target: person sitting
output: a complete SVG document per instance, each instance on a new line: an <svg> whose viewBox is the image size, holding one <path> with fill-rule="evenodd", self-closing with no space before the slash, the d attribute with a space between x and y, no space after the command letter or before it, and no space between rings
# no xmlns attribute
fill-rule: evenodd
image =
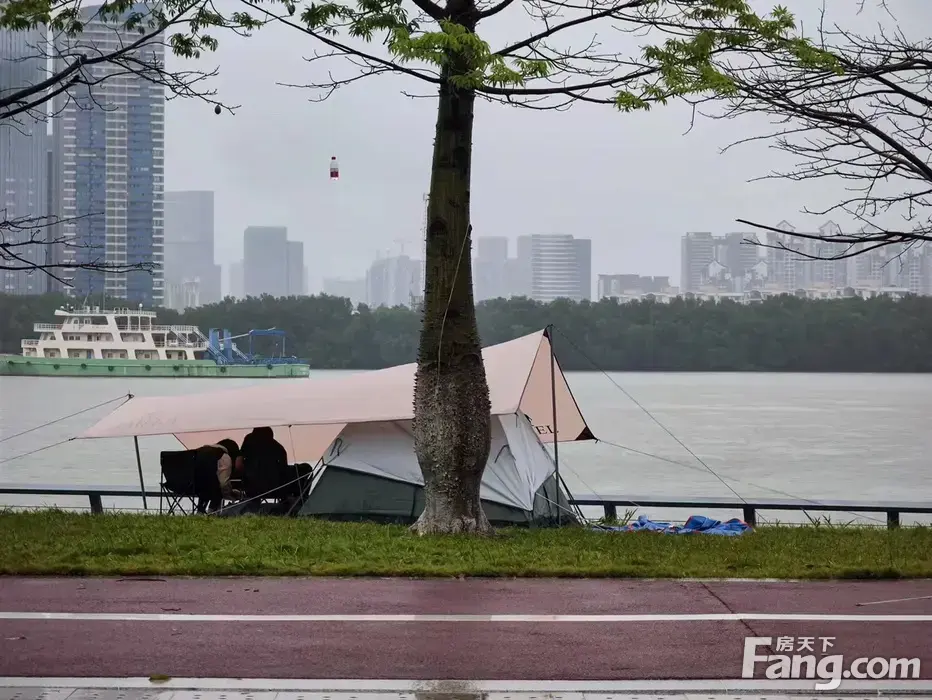
<svg viewBox="0 0 932 700"><path fill-rule="evenodd" d="M218 470L217 474L223 499L228 501L237 500L242 497L242 493L233 487L233 480L242 474L244 462L241 450L234 440L228 438L219 441L218 445L227 452L228 459L221 459L218 463Z"/></svg>
<svg viewBox="0 0 932 700"><path fill-rule="evenodd" d="M244 438L241 452L243 460L243 478L244 490L249 498L273 498L276 490L287 481L288 461L287 450L274 438L274 431L269 427L257 427Z"/></svg>
<svg viewBox="0 0 932 700"><path fill-rule="evenodd" d="M197 511L203 513L207 510L214 512L221 507L224 500L232 501L240 497L239 491L233 490L231 480L234 473L242 470L243 460L239 449L234 440L224 439L215 444L202 446L198 452L205 465L211 464L218 489L210 488L211 494L208 499L202 496L198 498Z"/></svg>

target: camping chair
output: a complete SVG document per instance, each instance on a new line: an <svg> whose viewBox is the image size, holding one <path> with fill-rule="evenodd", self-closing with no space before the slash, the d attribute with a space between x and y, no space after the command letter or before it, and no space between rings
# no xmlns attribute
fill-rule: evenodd
<svg viewBox="0 0 932 700"><path fill-rule="evenodd" d="M206 454L199 450L185 450L183 451L163 451L160 455L160 461L162 474L160 494L160 514L162 510L162 499L168 500L168 515L173 514L177 510L184 514L193 514L196 509L196 501L208 502L220 499L220 488L216 472L216 459L212 453ZM185 501L190 505L185 509Z"/></svg>
<svg viewBox="0 0 932 700"><path fill-rule="evenodd" d="M287 513L289 516L299 507L304 505L313 483L314 475L314 468L309 463L300 463L288 467L290 474L283 489L286 498L291 498L291 503Z"/></svg>
<svg viewBox="0 0 932 700"><path fill-rule="evenodd" d="M279 514L290 515L303 504L312 483L314 472L312 466L306 463L290 465L282 463L263 464L259 463L245 469L243 479L245 495L250 504L245 512L263 512L271 514ZM270 503L271 508L262 506L262 502Z"/></svg>
<svg viewBox="0 0 932 700"><path fill-rule="evenodd" d="M163 509L163 499L167 501L168 507L167 513L171 515L177 510L184 514L192 514L195 510L195 500L198 496L196 473L199 456L196 450L185 450L183 451L163 451L160 455L161 474L160 491L160 515ZM189 502L189 508L185 509L185 502Z"/></svg>
<svg viewBox="0 0 932 700"><path fill-rule="evenodd" d="M259 462L247 461L244 467L242 479L242 487L246 499L259 503L265 501L280 500L283 496L283 485L289 480L286 478L287 466L264 460Z"/></svg>

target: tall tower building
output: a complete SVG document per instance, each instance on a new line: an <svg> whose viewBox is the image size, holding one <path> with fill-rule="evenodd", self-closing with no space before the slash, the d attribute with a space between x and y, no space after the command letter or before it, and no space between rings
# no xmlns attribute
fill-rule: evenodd
<svg viewBox="0 0 932 700"><path fill-rule="evenodd" d="M474 298L477 303L481 301L498 298L510 298L508 271L508 259L509 241L507 237L497 237L477 237L476 242L477 253L474 268Z"/></svg>
<svg viewBox="0 0 932 700"><path fill-rule="evenodd" d="M17 243L35 242L15 248L22 266L48 263L47 256L51 251L48 242L49 230L45 223L50 212L48 208L47 128L41 114L25 112L16 116L14 121L0 122L0 220L17 223L23 228L3 231L5 241ZM34 29L23 31L0 30L0 98L6 92L37 84L45 79L47 49L42 30ZM49 275L36 270L0 270L0 293L22 295L43 293L49 290Z"/></svg>
<svg viewBox="0 0 932 700"><path fill-rule="evenodd" d="M66 259L81 263L104 262L119 265L155 263L155 271L106 272L75 269L72 274L75 297L114 297L154 307L163 303L164 161L164 88L139 74L105 62L85 68L97 82L90 86L81 86L57 97L54 103L55 146L61 179L62 234L71 242L64 252ZM62 70L68 57L80 52L112 52L137 39L136 33L122 28L130 13L150 14L146 5L138 4L128 8L122 18L113 20L101 18L101 5L81 8L84 31L75 37L61 37L55 47L55 70ZM135 53L143 74L148 66L165 66L165 46L159 41L141 46Z"/></svg>
<svg viewBox="0 0 932 700"><path fill-rule="evenodd" d="M245 299L244 272L243 260L239 260L228 265L228 295L236 299Z"/></svg>
<svg viewBox="0 0 932 700"><path fill-rule="evenodd" d="M576 239L570 234L554 234L548 235L536 234L529 237L531 278L531 295L533 299L546 303L562 298L578 301L591 298L591 241L587 239ZM519 260L521 256L522 242L519 238Z"/></svg>
<svg viewBox="0 0 932 700"><path fill-rule="evenodd" d="M421 261L412 260L407 254L376 259L371 265L366 276L366 304L373 308L384 307L410 306L413 299L417 299L423 286L421 276Z"/></svg>
<svg viewBox="0 0 932 700"><path fill-rule="evenodd" d="M303 296L305 292L306 281L305 279L304 252L303 242L299 241L288 241L287 248L287 296Z"/></svg>
<svg viewBox="0 0 932 700"><path fill-rule="evenodd" d="M290 253L286 227L266 226L252 226L245 229L244 236L243 281L245 295L258 297L266 294L276 297L284 297L289 295L288 279L289 275L288 257Z"/></svg>
<svg viewBox="0 0 932 700"><path fill-rule="evenodd" d="M579 290L579 300L592 300L592 244L591 239L574 239Z"/></svg>
<svg viewBox="0 0 932 700"><path fill-rule="evenodd" d="M197 286L199 304L215 303L221 301L221 267L214 263L214 193L210 191L175 191L165 193L164 212L164 283L166 290L173 288ZM166 293L166 305L177 309L177 304L170 304Z"/></svg>

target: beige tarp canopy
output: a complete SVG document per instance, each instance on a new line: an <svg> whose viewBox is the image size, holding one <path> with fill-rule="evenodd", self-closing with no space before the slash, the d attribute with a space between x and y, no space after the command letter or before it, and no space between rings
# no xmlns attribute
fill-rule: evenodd
<svg viewBox="0 0 932 700"><path fill-rule="evenodd" d="M188 449L228 437L240 442L256 426L270 426L293 462L316 463L348 424L412 420L415 363L337 378L275 381L247 387L180 396L134 397L81 434L77 438L101 438L173 435ZM553 442L550 361L550 341L544 330L482 350L490 391L492 415L526 414L544 444ZM557 363L555 371L558 438L560 442L594 439Z"/></svg>

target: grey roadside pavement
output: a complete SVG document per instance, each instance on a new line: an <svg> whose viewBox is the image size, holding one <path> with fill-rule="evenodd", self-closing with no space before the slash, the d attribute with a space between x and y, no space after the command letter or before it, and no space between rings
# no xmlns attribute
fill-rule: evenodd
<svg viewBox="0 0 932 700"><path fill-rule="evenodd" d="M114 678L50 678L0 677L0 700L810 700L829 700L834 697L849 700L932 698L932 682L871 682L845 683L833 690L815 689L812 682L751 680L691 681L611 681L585 682L563 681L450 681L338 680L197 678L182 679Z"/></svg>

